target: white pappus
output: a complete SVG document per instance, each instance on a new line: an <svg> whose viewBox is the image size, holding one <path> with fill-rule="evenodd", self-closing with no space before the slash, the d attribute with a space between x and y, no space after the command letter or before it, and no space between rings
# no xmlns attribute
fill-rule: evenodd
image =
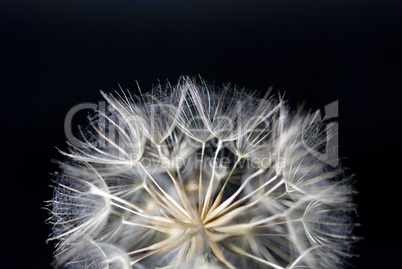
<svg viewBox="0 0 402 269"><path fill-rule="evenodd" d="M355 206L352 200L353 190L349 179L339 165L334 167L310 152L326 150L327 144L325 122L317 119L317 113L290 112L282 98L271 97L268 92L262 99L230 84L217 89L202 80L198 83L183 76L176 85L157 86L148 93L137 96L123 91L114 95L102 93L108 104L105 110L96 112L85 129L81 130L76 143L70 143L68 152L61 152L67 159L59 164L61 172L54 176L54 197L49 203L51 215L47 222L53 226L49 241L56 241L54 268L78 269L123 268L272 268L276 269L309 268L343 268L348 257L352 255L350 249L356 239L353 235Z"/></svg>

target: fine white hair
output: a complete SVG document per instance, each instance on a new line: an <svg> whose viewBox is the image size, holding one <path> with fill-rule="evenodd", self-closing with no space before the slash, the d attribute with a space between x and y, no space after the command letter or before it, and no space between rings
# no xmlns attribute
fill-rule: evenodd
<svg viewBox="0 0 402 269"><path fill-rule="evenodd" d="M202 80L198 83L187 77L182 77L176 85L158 85L149 92L138 96L123 91L114 95L102 93L108 104L107 108L96 112L89 120L88 126L80 131L77 143L69 143L69 151L61 152L67 158L60 166L61 172L55 175L54 195L50 203L52 233L49 240L57 242L54 266L71 269L120 268L272 268L276 269L309 268L343 268L348 257L352 256L350 249L356 239L353 235L355 206L352 200L351 178L346 176L339 164L334 166L314 153L328 150L325 122L318 119L316 113L291 112L282 98L276 98L267 93L262 99L230 84L217 89Z"/></svg>

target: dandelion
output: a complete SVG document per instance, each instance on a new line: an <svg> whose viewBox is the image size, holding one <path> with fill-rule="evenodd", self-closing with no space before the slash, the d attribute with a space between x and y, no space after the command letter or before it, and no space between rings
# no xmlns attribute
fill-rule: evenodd
<svg viewBox="0 0 402 269"><path fill-rule="evenodd" d="M290 113L282 98L269 97L259 98L241 89L227 85L222 88L215 88L203 81L199 84L184 76L176 86L156 87L151 92L137 96L124 92L114 95L102 93L109 105L104 111L97 111L87 127L80 131L78 143L71 143L68 152L60 152L67 157L61 165L61 173L56 173L53 199L49 202L51 215L48 221L53 227L49 240L56 242L54 267L73 268L271 268L277 269L308 268L342 268L350 254L351 244L357 239L352 235L354 207L350 182L339 165L334 167L312 153L326 147L325 123L316 119L315 114Z"/></svg>

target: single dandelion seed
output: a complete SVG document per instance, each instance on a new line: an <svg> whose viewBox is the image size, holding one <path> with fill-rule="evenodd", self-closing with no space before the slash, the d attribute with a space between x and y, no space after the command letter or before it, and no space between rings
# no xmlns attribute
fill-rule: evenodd
<svg viewBox="0 0 402 269"><path fill-rule="evenodd" d="M221 88L215 88L202 81L198 84L183 76L176 86L158 86L148 93L137 96L124 92L114 95L102 93L108 104L105 110L96 112L94 117L90 118L88 127L80 130L78 143L69 143L69 152L61 152L67 159L60 165L62 173L55 174L54 196L49 203L51 215L47 222L53 226L49 241L56 241L55 268L221 268L340 268L345 266L353 242L357 240L352 234L355 205L351 202L353 193L350 181L339 165L334 167L311 151L319 152L327 147L327 135L324 122L317 120L317 114L292 113L288 110L283 99L266 96L259 98L241 89L227 85Z"/></svg>

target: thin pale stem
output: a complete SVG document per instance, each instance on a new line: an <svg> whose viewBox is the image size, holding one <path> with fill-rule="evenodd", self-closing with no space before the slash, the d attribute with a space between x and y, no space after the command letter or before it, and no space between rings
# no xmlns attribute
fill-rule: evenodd
<svg viewBox="0 0 402 269"><path fill-rule="evenodd" d="M206 196L204 201L202 210L201 214L201 218L204 218L206 214L206 210L208 206L209 206L211 202L211 198L213 189L214 178L215 174L215 170L217 159L218 154L220 151L222 147L222 141L220 140L218 140L218 144L216 149L213 161L212 175L211 176L209 185L207 191Z"/></svg>
<svg viewBox="0 0 402 269"><path fill-rule="evenodd" d="M186 197L183 188L182 184L179 184L176 179L172 174L166 166L165 170L169 176L172 181L179 196L181 202L187 211L188 212L190 212L190 207L189 202ZM157 145L158 152L161 159L165 158L164 157L161 150L161 146L159 145Z"/></svg>
<svg viewBox="0 0 402 269"><path fill-rule="evenodd" d="M218 259L220 261L225 264L228 268L232 269L236 269L236 267L231 264L226 258L223 253L220 249L217 243L213 242L210 242L210 245L211 249L214 254Z"/></svg>
<svg viewBox="0 0 402 269"><path fill-rule="evenodd" d="M243 256L250 258L256 261L267 265L272 267L276 269L285 269L285 268L271 262L265 260L261 258L251 254L245 251L241 248L226 240L223 243L228 249Z"/></svg>
<svg viewBox="0 0 402 269"><path fill-rule="evenodd" d="M207 214L207 216L218 206L222 199L225 188L230 178L234 171L241 159L242 158L238 158L232 168L224 183L222 187L213 204L209 210Z"/></svg>
<svg viewBox="0 0 402 269"><path fill-rule="evenodd" d="M205 142L203 142L202 145L201 155L200 166L199 183L199 195L198 199L199 205L199 212L201 212L204 199L203 192L202 175L203 163L205 147Z"/></svg>
<svg viewBox="0 0 402 269"><path fill-rule="evenodd" d="M191 217L186 210L182 207L168 194L163 190L155 180L142 165L143 164L139 163L138 164L144 171L155 185L167 199L167 201L168 201L173 205L182 213L184 218L185 218L189 221L191 221Z"/></svg>
<svg viewBox="0 0 402 269"><path fill-rule="evenodd" d="M263 187L263 186L249 194L241 199L240 199L226 208L215 217L218 218L226 214L227 216L228 212L232 213L232 215L235 211L237 215L238 214L253 206L257 203L264 197L270 194L271 193L284 183L283 179L279 182L267 192L263 195L259 197L252 202L238 208L236 207L239 205L250 196L254 194L256 192ZM264 184L264 185L268 183L268 182Z"/></svg>
<svg viewBox="0 0 402 269"><path fill-rule="evenodd" d="M135 211L125 207L119 204L112 202L111 205L113 205L117 207L132 213L139 216L156 221L172 224L170 223L174 223L174 221L170 219L165 217L155 216L148 216Z"/></svg>
<svg viewBox="0 0 402 269"><path fill-rule="evenodd" d="M207 215L204 221L204 222L208 222L211 219L215 217L231 204L233 201L240 193L245 187L248 182L252 179L259 175L264 171L263 169L259 169L248 177L233 195L226 200L214 210Z"/></svg>
<svg viewBox="0 0 402 269"><path fill-rule="evenodd" d="M260 200L255 200L254 202L237 208L235 208L236 204L233 204L231 208L221 214L215 219L205 224L205 228L212 228L217 229L221 226L227 223L233 219L240 216L246 210L251 207ZM250 229L255 227L273 220L274 219L285 216L286 212L280 214L276 214L267 218L254 222L246 223L246 226L243 228L248 228ZM240 224L235 224L238 225Z"/></svg>
<svg viewBox="0 0 402 269"><path fill-rule="evenodd" d="M125 220L124 219L122 223L125 225L132 226L134 226L146 228L151 230L155 230L164 233L168 233L172 230L171 229L165 228L161 225L149 225L133 222Z"/></svg>
<svg viewBox="0 0 402 269"><path fill-rule="evenodd" d="M175 248L179 246L188 239L187 236L183 236L183 234L179 233L177 235L173 236L161 241L144 248L138 249L127 253L128 256L143 252L149 251L153 254L149 254L151 255L156 253L165 252Z"/></svg>

